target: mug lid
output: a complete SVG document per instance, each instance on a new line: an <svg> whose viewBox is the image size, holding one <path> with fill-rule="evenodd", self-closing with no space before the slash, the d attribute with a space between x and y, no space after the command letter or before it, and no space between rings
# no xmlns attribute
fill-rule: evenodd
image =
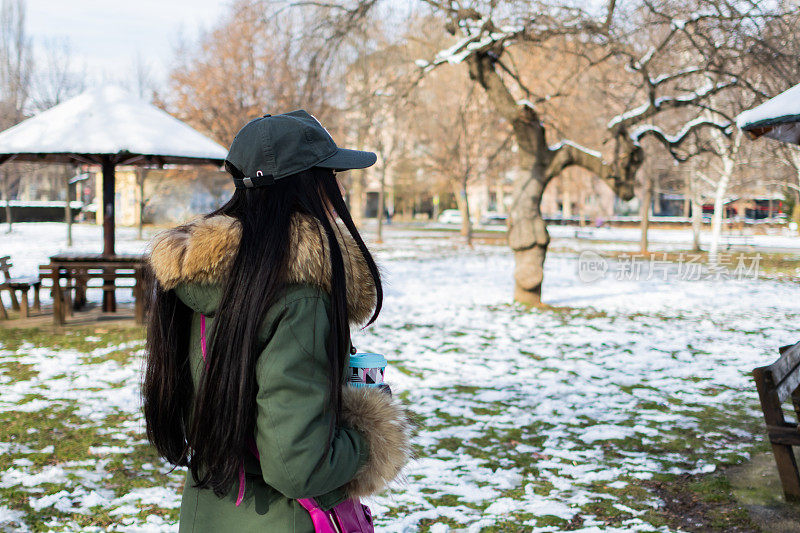
<svg viewBox="0 0 800 533"><path fill-rule="evenodd" d="M350 356L350 367L363 368L384 368L387 364L387 360L383 355L374 353L357 353Z"/></svg>

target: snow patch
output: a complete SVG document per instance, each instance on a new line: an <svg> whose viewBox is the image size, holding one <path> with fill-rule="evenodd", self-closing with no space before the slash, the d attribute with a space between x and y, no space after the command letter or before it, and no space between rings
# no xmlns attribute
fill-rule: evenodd
<svg viewBox="0 0 800 533"><path fill-rule="evenodd" d="M563 140L549 147L550 151L557 151L564 146L569 146L596 158L602 159L602 154L598 151L593 150L580 145L572 141L568 140Z"/></svg>

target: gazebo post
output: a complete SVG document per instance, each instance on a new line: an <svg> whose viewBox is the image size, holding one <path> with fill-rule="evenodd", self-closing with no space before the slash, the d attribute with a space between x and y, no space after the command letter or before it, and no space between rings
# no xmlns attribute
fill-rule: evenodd
<svg viewBox="0 0 800 533"><path fill-rule="evenodd" d="M102 182L103 220L104 242L103 255L112 257L115 253L115 203L114 199L115 193L115 166L110 156L104 155L102 158Z"/></svg>
<svg viewBox="0 0 800 533"><path fill-rule="evenodd" d="M104 243L103 255L108 259L115 254L115 164L110 155L105 155L101 157L102 165L102 181L103 221ZM114 281L113 275L111 275L104 280L103 307L103 312L114 312L116 308Z"/></svg>

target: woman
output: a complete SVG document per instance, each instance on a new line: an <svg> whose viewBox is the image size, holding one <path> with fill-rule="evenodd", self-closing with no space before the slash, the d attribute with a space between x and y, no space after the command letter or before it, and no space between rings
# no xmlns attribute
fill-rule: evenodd
<svg viewBox="0 0 800 533"><path fill-rule="evenodd" d="M148 438L163 457L174 465L189 466L181 504L180 531L314 532L309 515L296 499L313 498L325 510L349 498L379 493L398 473L409 457L409 425L403 410L390 394L371 388L354 389L343 384L351 347L349 325L374 322L381 308L382 292L378 269L352 221L334 175L334 169L364 168L376 162L374 154L337 148L327 131L304 110L252 120L236 135L225 164L237 188L232 198L216 212L158 235L151 245L150 263L156 280L147 337L148 354L143 393Z"/></svg>

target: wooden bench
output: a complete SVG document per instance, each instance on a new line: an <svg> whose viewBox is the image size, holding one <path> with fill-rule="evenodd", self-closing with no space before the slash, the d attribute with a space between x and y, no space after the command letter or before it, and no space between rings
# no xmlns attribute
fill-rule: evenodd
<svg viewBox="0 0 800 533"><path fill-rule="evenodd" d="M28 293L33 288L34 295L33 308L38 311L40 310L40 300L39 293L41 285L40 279L36 277L12 277L10 271L12 264L9 256L0 257L0 269L3 273L4 280L0 285L0 291L9 291L12 309L20 311L20 316L24 318L29 316L29 300ZM8 319L8 315L0 297L0 316L5 319ZM20 300L17 299L17 292L20 292Z"/></svg>
<svg viewBox="0 0 800 533"><path fill-rule="evenodd" d="M49 288L51 297L54 300L53 307L54 316L58 311L64 316L73 316L73 310L77 310L84 306L86 302L85 298L86 282L83 278L80 278L66 269L62 269L58 278L60 285L57 291L54 286L53 265L39 265L39 277L42 282L42 287L45 289ZM55 302L57 293L60 299L58 304Z"/></svg>
<svg viewBox="0 0 800 533"><path fill-rule="evenodd" d="M780 358L770 365L753 369L753 375L755 380L766 425L767 432L775 458L786 501L800 501L800 476L792 446L800 446L800 429L798 425L800 418L800 342L794 345L785 346L779 349ZM797 421L789 421L785 418L782 403L790 398Z"/></svg>
<svg viewBox="0 0 800 533"><path fill-rule="evenodd" d="M76 255L70 256L53 256L50 264L40 265L40 279L51 281L53 294L54 324L63 326L66 316L72 315L72 310L86 304L86 291L90 288L102 289L106 293L114 293L117 279L133 279L133 285L129 286L133 291L135 303L135 318L138 323L143 323L144 319L143 261L141 256L116 256L109 258ZM88 284L94 280L99 280L100 284L92 285ZM116 306L109 311L115 311Z"/></svg>

